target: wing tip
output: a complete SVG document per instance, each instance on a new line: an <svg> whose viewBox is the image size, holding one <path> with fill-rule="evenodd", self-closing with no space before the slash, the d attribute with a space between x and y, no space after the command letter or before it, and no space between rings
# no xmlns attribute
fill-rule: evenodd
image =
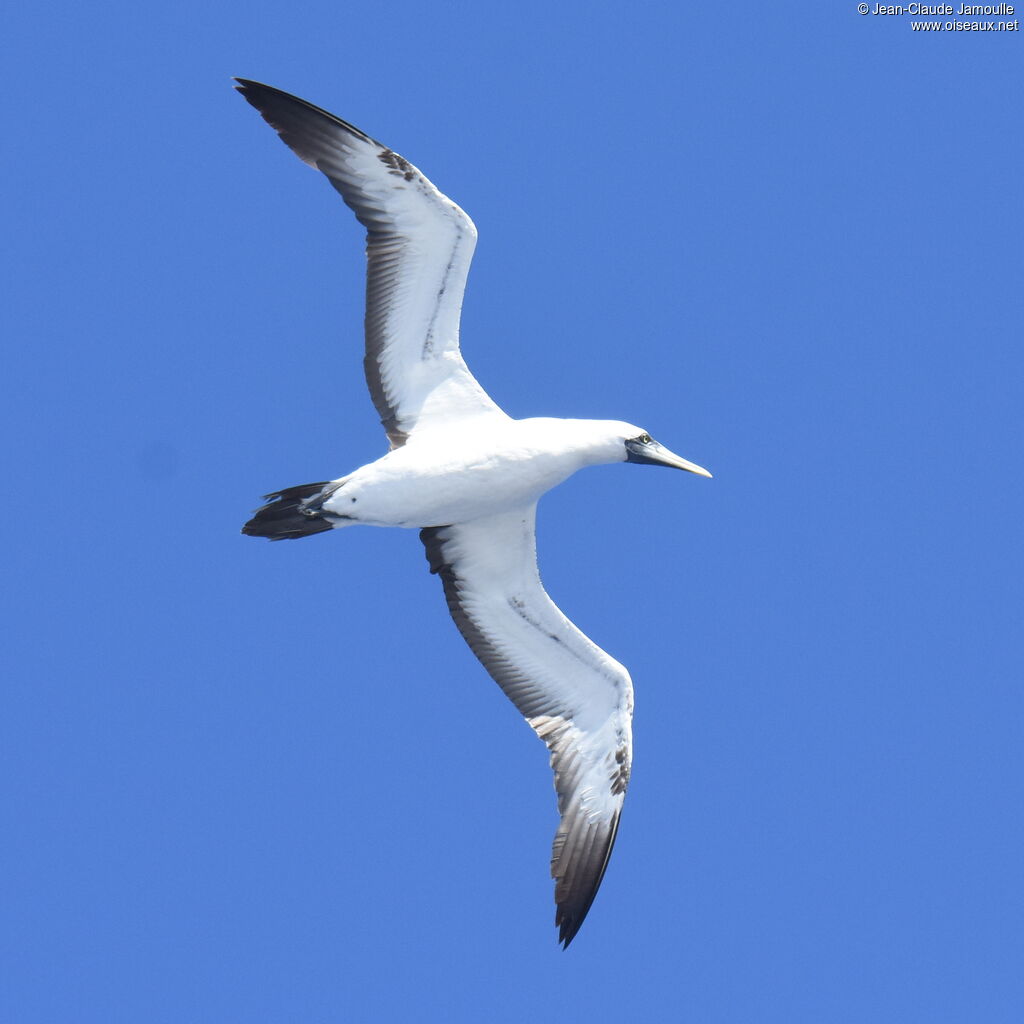
<svg viewBox="0 0 1024 1024"><path fill-rule="evenodd" d="M263 116L266 121L280 133L288 128L278 126L277 121L290 109L295 114L318 117L326 120L361 141L383 149L383 145L349 122L310 102L280 89L257 81L236 76L231 80L235 83L234 88Z"/></svg>
<svg viewBox="0 0 1024 1024"><path fill-rule="evenodd" d="M253 95L263 91L272 94L279 91L260 82L236 76L232 78L233 88L243 96L246 100L254 105Z"/></svg>
<svg viewBox="0 0 1024 1024"><path fill-rule="evenodd" d="M577 899L567 900L558 904L555 917L555 924L559 931L558 940L563 950L567 949L580 930L586 918L596 896L600 883L600 878L597 883L583 899Z"/></svg>
<svg viewBox="0 0 1024 1024"><path fill-rule="evenodd" d="M556 836L552 862L552 874L556 882L556 909L555 924L559 929L559 941L566 950L584 923L603 881L617 837L621 814L621 808L614 813L606 828L597 830L591 841L577 839L571 850L560 844L561 828ZM567 854L568 862L564 867L563 854Z"/></svg>
<svg viewBox="0 0 1024 1024"><path fill-rule="evenodd" d="M585 911L582 917L577 918L569 917L565 917L559 920L560 915L556 915L556 924L559 928L559 934L558 941L563 951L568 949L570 944L578 933L586 915Z"/></svg>

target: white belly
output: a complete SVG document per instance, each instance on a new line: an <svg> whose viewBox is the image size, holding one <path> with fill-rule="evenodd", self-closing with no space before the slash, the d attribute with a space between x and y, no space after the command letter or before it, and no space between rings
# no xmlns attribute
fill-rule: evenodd
<svg viewBox="0 0 1024 1024"><path fill-rule="evenodd" d="M496 429L468 430L419 438L340 480L338 489L323 505L324 511L357 524L417 528L464 522L514 507L530 504L588 462L577 453L551 450L553 446L529 421L506 421Z"/></svg>

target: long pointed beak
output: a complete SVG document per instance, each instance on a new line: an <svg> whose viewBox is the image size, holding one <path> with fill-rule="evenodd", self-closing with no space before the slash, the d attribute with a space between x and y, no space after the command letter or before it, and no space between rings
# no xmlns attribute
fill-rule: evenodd
<svg viewBox="0 0 1024 1024"><path fill-rule="evenodd" d="M626 441L627 461L645 464L660 465L683 470L712 479L712 474L706 469L675 454L657 442L652 440L645 442L637 440Z"/></svg>
<svg viewBox="0 0 1024 1024"><path fill-rule="evenodd" d="M712 478L712 474L706 469L658 445L658 451L649 453L652 462L687 471L708 478Z"/></svg>

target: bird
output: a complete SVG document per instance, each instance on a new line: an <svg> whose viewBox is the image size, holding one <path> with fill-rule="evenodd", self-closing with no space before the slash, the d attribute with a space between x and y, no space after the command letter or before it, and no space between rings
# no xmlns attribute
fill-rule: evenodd
<svg viewBox="0 0 1024 1024"><path fill-rule="evenodd" d="M621 421L508 416L488 395L469 370L460 350L460 314L477 232L469 216L402 156L342 119L302 99L251 79L235 78L236 88L300 159L323 174L366 229L365 377L390 447L385 455L339 478L287 488L268 494L241 532L277 542L361 524L419 530L430 571L440 577L449 612L468 646L548 748L560 815L551 855L558 940L565 950L577 934L598 892L614 845L631 770L633 689L629 671L581 632L557 607L543 587L537 566L535 524L538 499L584 466L624 462L669 467L710 478L709 471L671 452L640 427Z"/></svg>

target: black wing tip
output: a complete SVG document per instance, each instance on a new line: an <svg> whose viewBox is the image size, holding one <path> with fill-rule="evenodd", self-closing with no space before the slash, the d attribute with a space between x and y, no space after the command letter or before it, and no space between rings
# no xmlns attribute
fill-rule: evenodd
<svg viewBox="0 0 1024 1024"><path fill-rule="evenodd" d="M326 110L293 94L261 82L236 76L232 79L235 84L234 88L278 131L278 125L270 119L274 113L281 114L287 107L299 108L323 117L344 129L361 140L382 148L386 148L357 127Z"/></svg>
<svg viewBox="0 0 1024 1024"><path fill-rule="evenodd" d="M564 950L567 949L580 930L589 912L601 883L600 877L597 882L582 899L569 900L559 904L556 912L555 923L559 930L558 940Z"/></svg>
<svg viewBox="0 0 1024 1024"><path fill-rule="evenodd" d="M592 906L603 881L617 837L621 812L614 815L604 836L587 852L582 863L577 863L571 870L577 881L569 881L569 891L559 900L558 892L566 876L560 877L557 873L558 856L553 858L552 873L556 880L556 909L555 923L559 930L559 941L566 950L581 928ZM556 835L556 849L559 840Z"/></svg>
<svg viewBox="0 0 1024 1024"><path fill-rule="evenodd" d="M280 91L272 87L256 81L239 77L232 78L234 89L238 92L253 106L260 110L260 104L258 98L261 94L267 96L280 95Z"/></svg>
<svg viewBox="0 0 1024 1024"><path fill-rule="evenodd" d="M305 102L279 89L257 81L235 76L232 80L235 84L234 89L255 106L258 106L257 97L279 97L297 101L301 103Z"/></svg>
<svg viewBox="0 0 1024 1024"><path fill-rule="evenodd" d="M250 92L263 92L294 98L289 94L275 87L259 81L238 76L234 76L231 80L235 83L234 88L238 91L243 93Z"/></svg>
<svg viewBox="0 0 1024 1024"><path fill-rule="evenodd" d="M271 86L252 80L241 78L234 78L235 90L267 120L269 110L275 108L280 110L283 105L295 104L301 107L309 107L309 104L297 97Z"/></svg>
<svg viewBox="0 0 1024 1024"><path fill-rule="evenodd" d="M586 914L584 911L583 917L577 918L563 918L560 923L558 917L556 917L556 925L559 925L559 936L558 940L563 950L567 950L580 929Z"/></svg>

